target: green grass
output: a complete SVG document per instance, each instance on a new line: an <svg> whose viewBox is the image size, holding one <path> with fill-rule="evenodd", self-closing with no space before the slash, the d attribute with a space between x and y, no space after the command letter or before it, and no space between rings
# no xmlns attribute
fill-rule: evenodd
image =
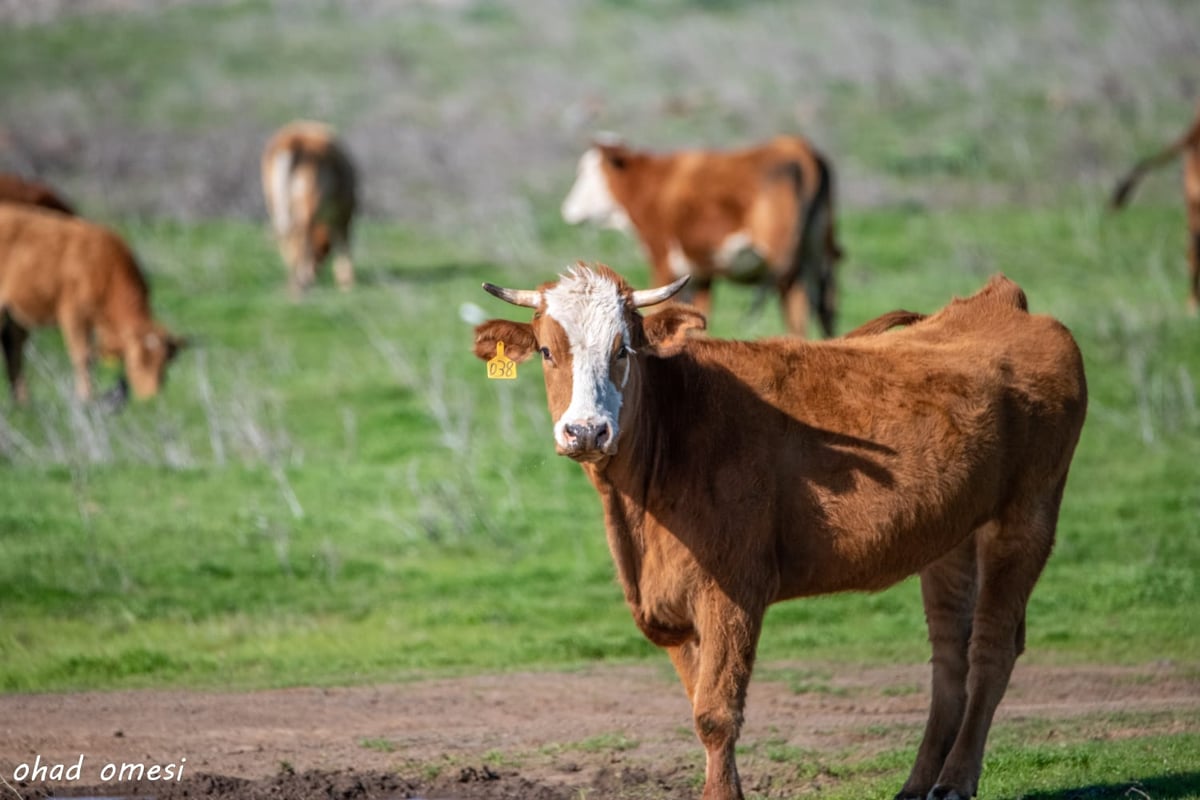
<svg viewBox="0 0 1200 800"><path fill-rule="evenodd" d="M514 384L490 384L469 352L470 329L457 318L461 301L476 302L499 316L510 312L477 288L481 279L528 285L552 276L575 253L565 232L546 222L542 259L518 271L395 226L367 225L360 239L361 286L347 295L323 285L296 306L286 299L279 265L263 231L244 223L125 225L153 275L156 306L172 326L200 340L174 367L165 395L113 417L71 410L60 338L51 330L36 336L31 408L5 411L0 494L0 687L9 691L164 685L247 686L401 680L432 673L572 666L597 660L661 659L628 619L604 543L598 502L576 466L553 455L539 369L532 361ZM844 236L853 255L843 270L845 328L895 305L930 310L1002 269L1024 285L1034 309L1062 317L1082 342L1092 394L1091 411L1069 484L1055 553L1031 602L1028 659L1133 663L1163 658L1195 663L1200 654L1192 613L1200 601L1196 575L1200 560L1200 419L1194 384L1200 374L1195 321L1184 313L1180 222L1174 209L1136 208L1118 218L1081 208L943 213L886 210L846 214ZM884 593L782 603L769 613L761 658L917 662L927 657L917 585L910 580ZM718 335L779 333L776 309L747 320L748 294L719 287L713 328ZM630 242L605 233L589 248L642 280L645 272Z"/></svg>
<svg viewBox="0 0 1200 800"><path fill-rule="evenodd" d="M1189 734L1145 736L1121 740L995 745L989 748L979 789L981 796L1031 800L1129 800L1133 798L1194 798L1200 796L1200 779L1195 754L1200 746L1200 736ZM828 757L776 747L764 755L773 760L796 761L796 770L789 780L789 787L796 787L794 797L806 797L819 788L820 796L837 800L844 798L890 798L906 779L914 752L906 748L859 760L849 753ZM748 798L763 797L749 791Z"/></svg>

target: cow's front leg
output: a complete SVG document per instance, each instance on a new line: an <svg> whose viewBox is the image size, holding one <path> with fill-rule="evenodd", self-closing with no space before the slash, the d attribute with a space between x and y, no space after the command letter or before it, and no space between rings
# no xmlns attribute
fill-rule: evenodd
<svg viewBox="0 0 1200 800"><path fill-rule="evenodd" d="M697 605L698 657L696 683L692 699L696 732L706 751L706 770L703 800L743 800L735 759L735 747L741 728L747 687L750 679L763 613L761 605L735 602L714 585Z"/></svg>
<svg viewBox="0 0 1200 800"><path fill-rule="evenodd" d="M59 315L59 321L67 352L74 371L76 397L83 402L91 399L91 386L90 369L92 357L88 321L72 309L64 308Z"/></svg>
<svg viewBox="0 0 1200 800"><path fill-rule="evenodd" d="M670 657L684 688L690 702L694 702L699 663L699 650L698 641L693 638L679 645L671 646L667 648Z"/></svg>

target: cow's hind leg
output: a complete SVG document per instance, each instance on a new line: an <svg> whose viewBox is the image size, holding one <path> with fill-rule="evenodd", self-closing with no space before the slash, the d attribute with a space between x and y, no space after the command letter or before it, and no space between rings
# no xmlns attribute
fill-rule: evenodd
<svg viewBox="0 0 1200 800"><path fill-rule="evenodd" d="M339 288L344 291L348 290L353 287L355 280L353 263L350 253L350 247L348 223L343 223L333 226L334 231L332 244L333 254L333 269L336 282Z"/></svg>
<svg viewBox="0 0 1200 800"><path fill-rule="evenodd" d="M946 757L956 739L963 717L967 697L968 647L977 588L975 547L975 536L971 535L956 548L921 572L921 587L932 652L931 704L925 732L910 776L897 796L897 800L924 799L936 782Z"/></svg>
<svg viewBox="0 0 1200 800"><path fill-rule="evenodd" d="M697 603L696 625L699 636L697 671L692 699L695 730L706 751L706 768L703 800L742 800L743 796L735 759L735 747L741 728L747 688L750 679L763 613L752 601L737 603L715 587Z"/></svg>
<svg viewBox="0 0 1200 800"><path fill-rule="evenodd" d="M27 387L22 373L23 361L23 347L29 333L5 312L0 309L0 343L3 349L7 376L13 401L20 406L28 401Z"/></svg>
<svg viewBox="0 0 1200 800"><path fill-rule="evenodd" d="M289 294L293 300L298 300L307 288L314 283L316 266L315 257L305 227L297 226L288 233L282 248L288 269L288 284Z"/></svg>
<svg viewBox="0 0 1200 800"><path fill-rule="evenodd" d="M1006 691L1016 658L1024 648L1025 616L1028 599L1052 549L1059 506L1065 481L1065 476L1051 495L1013 504L1002 514L998 525L981 529L976 533L979 586L969 646L966 707L958 734L929 797L933 799L967 800L977 792L986 740L996 708Z"/></svg>
<svg viewBox="0 0 1200 800"><path fill-rule="evenodd" d="M785 324L790 334L802 338L807 336L809 301L805 287L801 281L793 279L789 282L778 287Z"/></svg>

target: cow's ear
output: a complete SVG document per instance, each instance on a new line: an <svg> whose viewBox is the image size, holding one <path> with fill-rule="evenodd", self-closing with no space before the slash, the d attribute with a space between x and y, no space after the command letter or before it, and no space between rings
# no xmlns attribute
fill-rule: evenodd
<svg viewBox="0 0 1200 800"><path fill-rule="evenodd" d="M619 171L625 169L628 165L631 155L631 151L623 143L617 142L616 143L604 144L597 143L595 146L599 149L608 163L615 169Z"/></svg>
<svg viewBox="0 0 1200 800"><path fill-rule="evenodd" d="M706 330L706 317L694 308L681 305L672 305L645 318L643 326L647 340L657 355L661 357L672 356L679 352L692 332Z"/></svg>
<svg viewBox="0 0 1200 800"><path fill-rule="evenodd" d="M496 356L497 342L504 342L504 355L516 362L526 361L538 348L531 324L493 318L481 324L475 328L474 352L479 359L488 361Z"/></svg>

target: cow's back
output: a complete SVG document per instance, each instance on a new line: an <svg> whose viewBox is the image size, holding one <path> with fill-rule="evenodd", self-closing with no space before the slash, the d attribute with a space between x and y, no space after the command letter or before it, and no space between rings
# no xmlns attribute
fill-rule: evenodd
<svg viewBox="0 0 1200 800"><path fill-rule="evenodd" d="M24 326L46 325L54 322L60 304L68 303L86 313L98 312L117 293L126 304L143 309L148 289L128 247L115 233L91 222L32 207L0 204L0 304Z"/></svg>
<svg viewBox="0 0 1200 800"><path fill-rule="evenodd" d="M816 190L816 176L819 171L814 153L804 140L788 136L779 136L762 145L734 151L680 151L670 157L655 199L658 217L671 237L683 243L693 253L719 251L727 236L743 230L763 251L769 263L781 266L789 262L798 238L802 204L807 204Z"/></svg>
<svg viewBox="0 0 1200 800"><path fill-rule="evenodd" d="M318 216L325 215L348 218L355 211L357 190L355 170L348 156L339 144L334 130L326 124L312 121L299 121L285 125L272 136L264 150L262 160L263 185L269 211L278 232L285 232L295 221L307 225L308 219L295 219L297 212L292 206L297 194L292 181L305 181L311 207L298 212L303 216Z"/></svg>
<svg viewBox="0 0 1200 800"><path fill-rule="evenodd" d="M7 173L0 173L0 202L29 205L36 206L68 214L74 214L73 208L52 189L44 184Z"/></svg>

